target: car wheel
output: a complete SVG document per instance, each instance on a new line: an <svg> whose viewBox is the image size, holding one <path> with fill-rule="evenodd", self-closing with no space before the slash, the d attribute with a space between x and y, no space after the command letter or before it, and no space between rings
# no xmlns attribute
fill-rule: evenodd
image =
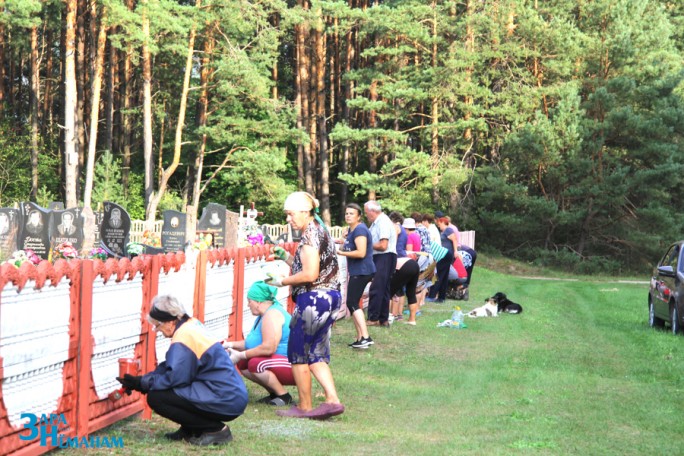
<svg viewBox="0 0 684 456"><path fill-rule="evenodd" d="M655 328L662 328L664 325L664 320L663 320L655 315L655 311L653 302L649 298L649 326Z"/></svg>
<svg viewBox="0 0 684 456"><path fill-rule="evenodd" d="M681 326L679 312L675 303L671 303L670 308L671 325L672 335L676 335L681 332Z"/></svg>

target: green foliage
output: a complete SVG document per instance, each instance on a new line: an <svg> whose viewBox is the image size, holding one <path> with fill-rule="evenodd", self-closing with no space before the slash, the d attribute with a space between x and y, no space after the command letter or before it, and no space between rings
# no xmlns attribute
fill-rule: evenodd
<svg viewBox="0 0 684 456"><path fill-rule="evenodd" d="M123 203L123 190L121 182L121 160L116 158L108 151L104 151L97 160L95 166L93 184L92 202L94 207L98 207L105 201L110 201L119 204Z"/></svg>
<svg viewBox="0 0 684 456"><path fill-rule="evenodd" d="M43 207L47 207L52 202L58 199L55 194L52 193L47 187L43 185L38 189L36 202Z"/></svg>

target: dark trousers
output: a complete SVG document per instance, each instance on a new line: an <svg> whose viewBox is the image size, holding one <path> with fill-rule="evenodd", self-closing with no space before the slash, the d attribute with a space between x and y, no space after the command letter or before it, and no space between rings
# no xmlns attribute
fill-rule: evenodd
<svg viewBox="0 0 684 456"><path fill-rule="evenodd" d="M368 320L384 322L388 321L389 316L390 288L391 277L396 267L397 255L394 253L385 253L372 256L376 268L376 272L370 287L369 293L368 316Z"/></svg>
<svg viewBox="0 0 684 456"><path fill-rule="evenodd" d="M393 296L398 294L405 286L408 305L417 304L416 290L420 269L418 263L413 260L408 260L401 268L395 271L392 277L390 287L390 295Z"/></svg>
<svg viewBox="0 0 684 456"><path fill-rule="evenodd" d="M476 261L477 255L476 251L475 251L469 247L463 245L459 247L459 251L462 252L462 255L467 255L471 258L468 262L465 257L463 263L467 273L467 279L465 285L467 287L471 281L472 273L474 266Z"/></svg>
<svg viewBox="0 0 684 456"><path fill-rule="evenodd" d="M446 300L446 293L448 286L448 279L450 267L454 260L454 254L448 251L444 258L439 261L436 266L437 274L437 282L430 288L429 297L432 298L436 298L440 300Z"/></svg>
<svg viewBox="0 0 684 456"><path fill-rule="evenodd" d="M219 414L202 410L198 408L191 402L179 396L172 390L163 390L159 391L149 391L147 395L147 403L157 414L179 424L187 431L197 436L207 432L215 432L224 428L224 422L235 420L238 416Z"/></svg>

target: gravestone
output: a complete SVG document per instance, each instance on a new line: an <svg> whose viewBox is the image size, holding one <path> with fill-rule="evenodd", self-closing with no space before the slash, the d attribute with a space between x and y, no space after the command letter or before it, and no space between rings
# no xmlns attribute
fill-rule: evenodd
<svg viewBox="0 0 684 456"><path fill-rule="evenodd" d="M210 233L213 237L213 246L217 248L221 248L225 247L226 225L226 207L216 203L209 203L203 210L202 215L198 223L198 231L204 233Z"/></svg>
<svg viewBox="0 0 684 456"><path fill-rule="evenodd" d="M17 249L17 240L20 227L20 214L19 210L10 208L0 208L0 260L4 260L10 257Z"/></svg>
<svg viewBox="0 0 684 456"><path fill-rule="evenodd" d="M161 235L161 242L164 252L173 252L184 251L186 239L186 226L187 218L186 214L179 211L171 210L167 210L163 212L163 223Z"/></svg>
<svg viewBox="0 0 684 456"><path fill-rule="evenodd" d="M55 211L61 211L65 210L65 208L64 203L60 202L50 202L48 205L48 210Z"/></svg>
<svg viewBox="0 0 684 456"><path fill-rule="evenodd" d="M103 202L104 212L100 226L100 245L106 250L108 254L115 256L125 256L125 248L129 241L129 236L131 225L131 220L129 215L124 208L112 202Z"/></svg>
<svg viewBox="0 0 684 456"><path fill-rule="evenodd" d="M49 235L50 213L47 209L43 208L32 202L25 202L20 204L22 215L22 221L20 233L18 240L18 248L22 250L30 249L37 255L43 259L48 259L50 251L50 239Z"/></svg>
<svg viewBox="0 0 684 456"><path fill-rule="evenodd" d="M83 233L83 219L81 215L82 208L72 208L61 211L54 211L51 213L50 234L50 238L53 248L64 242L69 242L76 250L80 251L83 245L84 236Z"/></svg>

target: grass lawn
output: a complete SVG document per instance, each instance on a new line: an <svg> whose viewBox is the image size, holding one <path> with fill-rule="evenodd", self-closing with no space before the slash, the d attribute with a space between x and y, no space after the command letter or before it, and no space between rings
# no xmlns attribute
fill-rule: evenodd
<svg viewBox="0 0 684 456"><path fill-rule="evenodd" d="M124 437L125 447L119 454L175 454L306 455L499 455L524 454L555 455L636 455L681 454L684 450L684 337L650 329L647 324L647 284L565 277L543 280L494 271L485 257L475 270L469 301L426 305L416 327L395 323L390 329L370 328L376 343L370 350L354 351L346 346L355 337L351 320L339 321L333 332L331 366L346 413L325 422L277 418L273 408L254 403L264 392L249 383L250 403L244 416L230 424L235 441L221 448L199 449L185 443L168 443L162 433L177 429L173 423L155 416L150 422L133 417L104 430L99 435ZM435 324L448 318L454 305L458 304L467 312L498 290L525 307L523 314L466 320L468 329L437 328ZM314 382L314 392L322 397L320 387ZM97 454L106 450L88 450Z"/></svg>

